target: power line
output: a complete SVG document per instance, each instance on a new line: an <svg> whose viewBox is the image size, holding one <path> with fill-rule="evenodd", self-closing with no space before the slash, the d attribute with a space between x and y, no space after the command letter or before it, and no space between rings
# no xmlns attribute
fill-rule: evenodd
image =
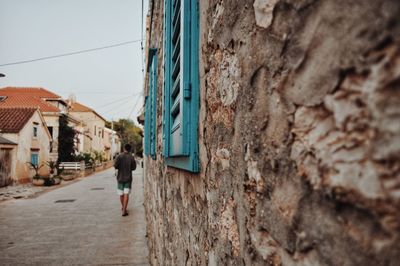
<svg viewBox="0 0 400 266"><path fill-rule="evenodd" d="M26 60L8 63L2 64L0 64L0 66L5 66L21 64L29 63L39 61L51 59L68 56L85 53L91 52L99 50L107 49L130 44L138 42L142 42L141 38L140 40L135 40L119 43L114 44L105 46L88 49L71 52L67 53L50 56L43 57L29 60Z"/></svg>
<svg viewBox="0 0 400 266"><path fill-rule="evenodd" d="M138 97L135 104L134 103L133 107L130 112L127 118L127 119L131 119L130 118L134 110L139 102L139 101L141 98L142 97Z"/></svg>
<svg viewBox="0 0 400 266"><path fill-rule="evenodd" d="M123 107L129 108L129 107L131 103L133 100L133 98L126 98L125 100L121 102L118 106L109 106L102 111L104 113L110 113L114 114L116 110L120 110L122 106ZM127 105L128 103L129 105Z"/></svg>
<svg viewBox="0 0 400 266"><path fill-rule="evenodd" d="M137 93L127 96L124 97L102 105L95 107L95 109L103 108L104 107L115 104L116 103L122 102L126 100L130 100L130 97L136 96L140 94L141 93Z"/></svg>

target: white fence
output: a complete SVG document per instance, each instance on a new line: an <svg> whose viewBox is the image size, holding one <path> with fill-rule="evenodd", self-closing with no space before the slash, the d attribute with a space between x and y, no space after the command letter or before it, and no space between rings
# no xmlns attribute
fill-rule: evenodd
<svg viewBox="0 0 400 266"><path fill-rule="evenodd" d="M69 170L73 170L78 171L90 168L93 167L89 164L86 164L78 162L61 162L59 165L59 169Z"/></svg>

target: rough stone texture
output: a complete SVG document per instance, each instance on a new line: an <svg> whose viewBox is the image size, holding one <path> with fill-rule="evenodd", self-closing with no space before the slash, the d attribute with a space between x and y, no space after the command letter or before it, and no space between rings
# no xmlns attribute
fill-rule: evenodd
<svg viewBox="0 0 400 266"><path fill-rule="evenodd" d="M200 56L201 103L199 140L200 144L201 174L193 174L165 166L162 157L162 101L159 101L157 160L146 159L145 188L150 256L152 265L398 265L400 261L400 23L400 2L396 0L274 0L266 1L211 0L199 1L201 45ZM162 59L162 28L163 8L162 1L154 1L150 45L159 49ZM159 60L158 98L162 99L162 60Z"/></svg>

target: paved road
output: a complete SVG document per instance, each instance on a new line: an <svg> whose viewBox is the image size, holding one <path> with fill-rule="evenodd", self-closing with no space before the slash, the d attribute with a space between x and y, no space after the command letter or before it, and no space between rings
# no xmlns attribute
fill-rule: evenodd
<svg viewBox="0 0 400 266"><path fill-rule="evenodd" d="M134 173L134 186L128 208L129 216L121 217L119 198L116 192L114 170L110 169L85 178L80 181L64 187L45 193L34 199L23 199L8 201L0 203L0 265L147 265L147 250L144 208L142 204L143 199L142 172L140 167ZM56 202L62 200L74 200L71 202Z"/></svg>

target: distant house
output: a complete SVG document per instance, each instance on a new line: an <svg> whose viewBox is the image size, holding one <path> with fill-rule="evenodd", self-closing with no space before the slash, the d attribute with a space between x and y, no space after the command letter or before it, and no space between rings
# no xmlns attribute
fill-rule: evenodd
<svg viewBox="0 0 400 266"><path fill-rule="evenodd" d="M43 165L50 160L50 150L52 139L46 123L42 114L37 108L0 108L0 131L1 129L0 149L2 153L3 162L2 163L4 170L7 170L9 174L6 181L10 179L14 182L25 182L30 180L34 173L32 168L28 162L38 165ZM39 174L46 175L50 172L46 165L40 169Z"/></svg>
<svg viewBox="0 0 400 266"><path fill-rule="evenodd" d="M104 134L106 120L94 110L78 102L69 99L69 113L73 116L80 120L84 123L83 146L83 151L86 152L98 151L103 152L105 151L104 142L105 132Z"/></svg>
<svg viewBox="0 0 400 266"><path fill-rule="evenodd" d="M119 137L116 131L113 130L108 128L105 128L104 133L105 131L104 144L105 152L105 156L107 160L112 160L116 154L120 152L121 150L121 142Z"/></svg>
<svg viewBox="0 0 400 266"><path fill-rule="evenodd" d="M81 121L68 114L68 105L60 96L43 88L38 88L26 87L22 88L18 87L8 87L0 89L0 107L8 107L39 108L45 120L53 140L50 150L50 153L52 160L57 160L58 156L58 147L59 125L59 119L61 115L66 115L68 120L68 124L74 128L78 132L82 131L83 126ZM82 146L83 138L80 142Z"/></svg>

